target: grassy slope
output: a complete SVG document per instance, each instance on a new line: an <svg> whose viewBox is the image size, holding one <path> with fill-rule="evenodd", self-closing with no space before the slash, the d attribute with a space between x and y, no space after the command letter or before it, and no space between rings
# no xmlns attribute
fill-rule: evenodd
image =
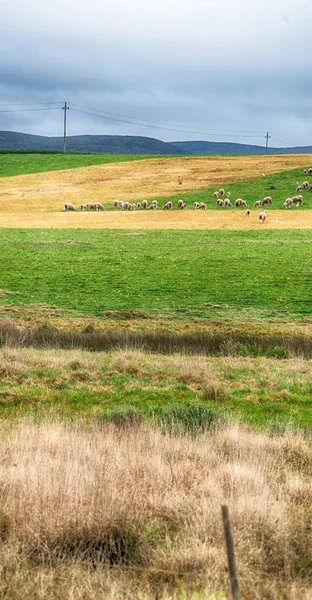
<svg viewBox="0 0 312 600"><path fill-rule="evenodd" d="M98 315L107 310L153 310L161 313L169 309L181 311L187 317L196 314L209 316L210 307L249 308L260 314L264 308L268 318L277 316L286 319L310 315L312 306L311 288L312 248L311 234L307 231L258 231L254 232L192 231L154 231L138 235L131 235L116 231L76 230L0 230L1 260L0 289L10 293L0 293L0 304L51 304L63 309L71 309L85 315Z"/></svg>
<svg viewBox="0 0 312 600"><path fill-rule="evenodd" d="M0 154L0 177L5 177L44 172L76 168L102 164L141 160L152 158L160 158L156 155L136 155L114 154L105 153L101 154L45 154L37 154L33 153L29 154L23 153L20 154L10 153L8 154Z"/></svg>
<svg viewBox="0 0 312 600"><path fill-rule="evenodd" d="M1 370L0 389L0 419L9 420L35 414L39 421L53 415L63 419L76 419L91 422L102 420L105 415L117 418L116 410L120 420L126 408L136 409L149 418L154 414L160 414L174 405L185 407L200 402L215 411L227 411L250 424L267 428L277 423L283 426L288 424L305 429L311 429L312 418L311 385L312 370L310 361L301 359L283 360L243 357L220 357L216 358L154 355L136 351L117 351L108 353L66 350L2 349L0 353Z"/></svg>
<svg viewBox="0 0 312 600"><path fill-rule="evenodd" d="M300 192L296 192L297 182L301 185L306 179L312 185L312 175L303 175L303 168L282 172L240 182L228 183L222 183L222 187L227 191L231 191L231 196L232 208L234 208L236 198L241 198L247 201L247 205L251 208L257 200L261 200L267 196L272 196L272 206L267 208L281 209L286 198L299 194L303 195L304 200L302 206L298 207L294 207L290 210L296 210L312 208L312 192L304 190ZM161 207L170 199L175 204L179 198L183 199L187 204L188 208L193 208L193 202L206 202L209 209L228 210L230 209L218 208L216 199L213 197L213 193L220 188L215 186L201 189L202 190L193 190L166 197L156 197L151 199L157 199ZM235 209L238 210L245 210L245 208Z"/></svg>

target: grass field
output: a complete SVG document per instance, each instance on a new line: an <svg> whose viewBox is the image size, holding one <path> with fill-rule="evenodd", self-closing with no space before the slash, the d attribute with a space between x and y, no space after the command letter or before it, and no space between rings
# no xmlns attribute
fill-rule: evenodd
<svg viewBox="0 0 312 600"><path fill-rule="evenodd" d="M77 207L89 201L100 201L109 209L113 210L113 199L135 201L157 197L160 202L175 195L175 202L180 194L186 199L190 208L196 200L206 200L210 208L216 208L216 203L212 196L213 190L222 186L231 191L232 199L243 196L247 200L249 205L269 194L273 197L272 209L281 209L285 198L295 193L297 181L303 182L303 167L310 164L310 156L298 155L297 156L237 157L206 157L164 158L96 166L13 177L0 178L0 225L14 227L30 226L65 227L105 227L106 221L110 227L127 227L130 221L133 228L136 221L144 227L178 227L194 220L194 227L209 227L209 223L203 211L193 211L192 218L176 211L173 216L165 212L143 214L137 210L135 216L115 211L110 214L62 213L65 202L71 202ZM294 208L283 213L289 224L295 220L303 208ZM219 210L215 216L215 226L225 218L231 227L231 218ZM312 202L312 193L307 191L304 195L303 209L311 207ZM178 184L178 176L182 176L183 182L182 186ZM280 171L286 171L285 174L272 175ZM244 211L236 211L243 216ZM236 222L235 227L243 226ZM307 216L302 221L308 222ZM262 177L262 171L267 175Z"/></svg>
<svg viewBox="0 0 312 600"><path fill-rule="evenodd" d="M152 231L139 234L126 235L119 231L67 230L0 230L0 241L2 252L2 264L0 278L0 305L54 305L58 308L77 311L81 315L99 316L108 310L149 310L161 313L167 310L184 311L186 315L209 316L210 306L238 309L250 308L259 314L265 308L267 319L276 316L288 319L311 315L312 240L309 231L266 231L244 232L198 231Z"/></svg>
<svg viewBox="0 0 312 600"><path fill-rule="evenodd" d="M51 153L7 153L0 153L0 177L8 177L29 174L71 169L103 164L127 161L145 160L149 158L157 158L157 155L134 155L101 153L91 154L74 154L68 153L64 154L60 153L55 154Z"/></svg>

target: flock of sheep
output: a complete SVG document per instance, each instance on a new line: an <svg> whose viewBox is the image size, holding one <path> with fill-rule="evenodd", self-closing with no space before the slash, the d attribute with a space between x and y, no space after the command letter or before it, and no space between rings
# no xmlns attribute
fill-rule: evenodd
<svg viewBox="0 0 312 600"><path fill-rule="evenodd" d="M115 209L130 211L137 210L158 210L158 204L157 200L153 200L149 206L147 199L140 202L132 203L125 201L114 200L113 203ZM232 206L230 198L231 194L222 188L212 194L215 199L219 208L228 208ZM303 196L298 194L291 197L287 198L283 204L283 209L290 209L293 205L300 206L303 202ZM99 201L93 203L81 204L80 209L88 211L104 211L104 206ZM251 212L247 207L247 201L240 198L235 200L235 207L246 207L245 215L250 218ZM258 200L254 203L254 207L257 208L272 204L272 199L269 195L262 200ZM301 186L297 181L296 193L305 190L312 191L312 185L308 181L304 181ZM197 210L206 210L208 205L204 202L194 202L194 208ZM177 203L177 210L183 210L187 208L186 203L180 198ZM262 210L258 216L260 222L264 223L267 216L267 210ZM162 208L164 210L173 210L173 201L167 201ZM64 207L64 211L75 211L76 209L74 205L70 203L66 203ZM312 174L312 168L304 169L304 175ZM183 180L179 177L177 182L181 185Z"/></svg>

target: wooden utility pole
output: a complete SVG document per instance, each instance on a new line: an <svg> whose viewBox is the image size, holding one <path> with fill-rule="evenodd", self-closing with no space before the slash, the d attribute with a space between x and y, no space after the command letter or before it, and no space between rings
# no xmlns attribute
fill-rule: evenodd
<svg viewBox="0 0 312 600"><path fill-rule="evenodd" d="M222 504L222 514L226 547L228 562L228 566L231 586L232 596L233 600L240 600L240 596L238 583L236 569L236 565L235 560L233 539L231 531L228 506Z"/></svg>
<svg viewBox="0 0 312 600"><path fill-rule="evenodd" d="M268 149L269 139L271 136L270 137L269 133L268 131L265 137L266 141L266 154L268 153Z"/></svg>
<svg viewBox="0 0 312 600"><path fill-rule="evenodd" d="M66 151L66 144L67 140L66 137L67 133L66 129L67 125L67 111L69 108L67 104L67 102L65 102L64 107L61 108L64 110L64 125L63 150L64 154Z"/></svg>

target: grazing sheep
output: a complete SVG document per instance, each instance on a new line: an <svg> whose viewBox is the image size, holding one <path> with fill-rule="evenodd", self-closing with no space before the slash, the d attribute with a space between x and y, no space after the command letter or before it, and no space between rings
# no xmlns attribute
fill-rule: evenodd
<svg viewBox="0 0 312 600"><path fill-rule="evenodd" d="M177 203L178 210L179 209L180 209L184 202L182 201L184 200L179 199Z"/></svg>
<svg viewBox="0 0 312 600"><path fill-rule="evenodd" d="M123 205L122 209L124 210L128 210L130 205L128 202L124 202Z"/></svg>
<svg viewBox="0 0 312 600"><path fill-rule="evenodd" d="M82 209L80 210L87 210L87 208L86 204L81 204L80 208Z"/></svg>
<svg viewBox="0 0 312 600"><path fill-rule="evenodd" d="M264 223L265 220L267 216L267 210L265 210L260 213L259 213L258 217L260 222Z"/></svg>
<svg viewBox="0 0 312 600"><path fill-rule="evenodd" d="M261 207L262 205L262 201L259 200L254 203L254 207Z"/></svg>
<svg viewBox="0 0 312 600"><path fill-rule="evenodd" d="M228 191L226 194L227 198L230 198L231 194L232 193Z"/></svg>
<svg viewBox="0 0 312 600"><path fill-rule="evenodd" d="M87 203L86 206L87 206L87 210L96 210L95 207L95 203Z"/></svg>
<svg viewBox="0 0 312 600"><path fill-rule="evenodd" d="M238 198L235 202L235 206L237 207L242 206L243 200L240 198Z"/></svg>
<svg viewBox="0 0 312 600"><path fill-rule="evenodd" d="M309 168L308 170L308 174L312 174L312 168Z"/></svg>
<svg viewBox="0 0 312 600"><path fill-rule="evenodd" d="M219 198L220 194L218 191L215 191L213 194L213 198Z"/></svg>
<svg viewBox="0 0 312 600"><path fill-rule="evenodd" d="M287 199L283 204L283 208L286 209L290 208L291 204L290 206L289 202L287 202Z"/></svg>
<svg viewBox="0 0 312 600"><path fill-rule="evenodd" d="M304 169L303 173L306 175L307 173L307 169Z"/></svg>
<svg viewBox="0 0 312 600"><path fill-rule="evenodd" d="M199 205L198 209L199 207L199 209L206 210L207 208L207 204L203 202L200 202Z"/></svg>
<svg viewBox="0 0 312 600"><path fill-rule="evenodd" d="M230 198L226 198L224 201L224 207L231 207L231 203L229 199Z"/></svg>
<svg viewBox="0 0 312 600"><path fill-rule="evenodd" d="M224 202L223 200L219 198L218 200L217 198L217 205L220 207L222 207Z"/></svg>
<svg viewBox="0 0 312 600"><path fill-rule="evenodd" d="M247 205L247 201L246 200L242 200L241 205L242 206L246 207Z"/></svg>
<svg viewBox="0 0 312 600"><path fill-rule="evenodd" d="M180 210L183 210L187 208L186 202L185 204L184 201L181 207L180 205Z"/></svg>
<svg viewBox="0 0 312 600"><path fill-rule="evenodd" d="M272 198L269 196L268 196L264 198L262 202L262 206L267 205L265 204L270 204L271 206L272 202Z"/></svg>
<svg viewBox="0 0 312 600"><path fill-rule="evenodd" d="M194 208L197 209L198 209L200 205L199 204L198 202L194 202Z"/></svg>
<svg viewBox="0 0 312 600"><path fill-rule="evenodd" d="M248 208L245 213L245 214L248 218L249 216L250 218L251 212Z"/></svg>
<svg viewBox="0 0 312 600"><path fill-rule="evenodd" d="M302 185L303 188L305 189L309 187L309 185L308 181L304 181Z"/></svg>
<svg viewBox="0 0 312 600"><path fill-rule="evenodd" d="M124 202L122 201L119 202L119 206L122 210L124 207Z"/></svg>
<svg viewBox="0 0 312 600"><path fill-rule="evenodd" d="M141 208L141 204L139 201L137 204L137 209L140 209Z"/></svg>
<svg viewBox="0 0 312 600"><path fill-rule="evenodd" d="M148 203L146 200L143 200L141 203L141 205L143 209L147 209Z"/></svg>
<svg viewBox="0 0 312 600"><path fill-rule="evenodd" d="M118 208L119 204L120 204L118 200L114 200L113 204L115 208Z"/></svg>
<svg viewBox="0 0 312 600"><path fill-rule="evenodd" d="M152 203L148 208L148 210L155 210L157 207Z"/></svg>
<svg viewBox="0 0 312 600"><path fill-rule="evenodd" d="M136 203L133 203L131 204L132 210L136 210L137 208L137 207Z"/></svg>
<svg viewBox="0 0 312 600"><path fill-rule="evenodd" d="M104 211L104 207L100 202L95 202L94 204L96 212L97 211Z"/></svg>
<svg viewBox="0 0 312 600"><path fill-rule="evenodd" d="M157 200L153 200L152 203L153 206L154 204L154 207L158 208L158 201Z"/></svg>
<svg viewBox="0 0 312 600"><path fill-rule="evenodd" d="M163 206L163 210L171 210L173 206L173 203L170 201L169 201Z"/></svg>
<svg viewBox="0 0 312 600"><path fill-rule="evenodd" d="M219 191L220 196L223 196L225 193L225 191L222 187Z"/></svg>
<svg viewBox="0 0 312 600"><path fill-rule="evenodd" d="M298 192L303 190L303 187L300 185L298 185L296 189L297 193Z"/></svg>
<svg viewBox="0 0 312 600"><path fill-rule="evenodd" d="M297 203L302 204L303 202L303 196L301 195L296 195L298 196L293 196L292 199L294 203Z"/></svg>
<svg viewBox="0 0 312 600"><path fill-rule="evenodd" d="M74 205L70 203L65 203L64 208L65 211L75 211L76 209Z"/></svg>

